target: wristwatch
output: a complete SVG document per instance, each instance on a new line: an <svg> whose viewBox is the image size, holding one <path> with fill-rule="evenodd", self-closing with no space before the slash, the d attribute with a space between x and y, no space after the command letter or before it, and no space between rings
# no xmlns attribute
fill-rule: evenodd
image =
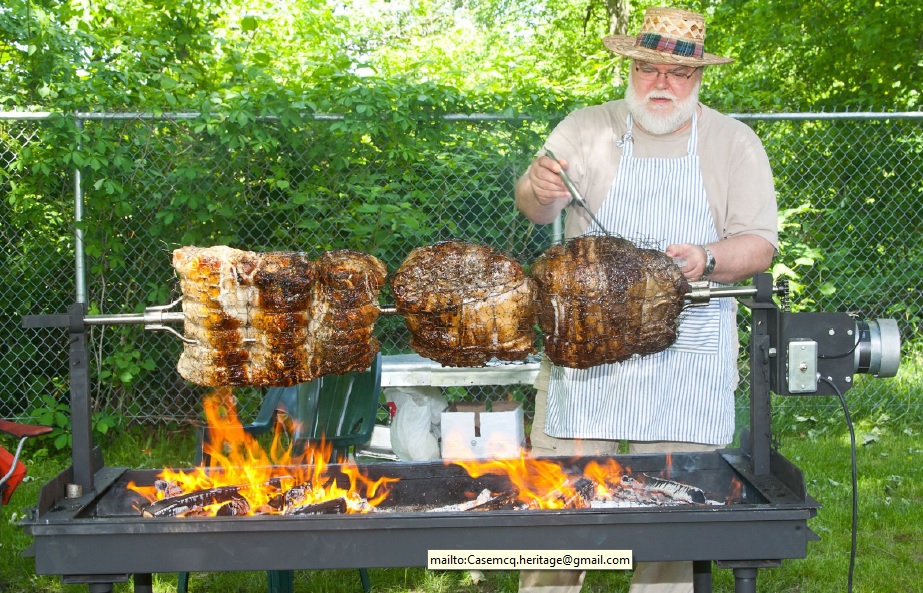
<svg viewBox="0 0 923 593"><path fill-rule="evenodd" d="M707 277L714 272L716 265L716 261L714 256L710 248L706 245L700 246L704 249L706 256L706 262L703 274L703 277Z"/></svg>

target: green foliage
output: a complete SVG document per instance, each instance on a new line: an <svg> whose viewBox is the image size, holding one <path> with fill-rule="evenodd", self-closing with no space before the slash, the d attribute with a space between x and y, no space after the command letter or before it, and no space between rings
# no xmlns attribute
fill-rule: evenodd
<svg viewBox="0 0 923 593"><path fill-rule="evenodd" d="M534 1L362 0L331 4L299 0L268 5L241 0L231 2L172 0L155 5L118 0L102 4L47 4L39 7L25 0L10 0L0 15L0 106L52 105L58 110L152 110L221 111L227 101L293 105L304 111L327 111L357 79L405 80L414 85L441 85L489 100L494 112L502 103L516 110L527 104L531 113L562 111L575 104L610 99L623 84L625 62L604 49L599 40L614 28L635 32L649 0L629 2L628 23L610 23L606 1L567 0L551 5ZM708 14L708 51L736 58L736 63L711 70L705 96L720 106L743 110L862 107L881 104L910 110L921 106L922 73L918 23L923 21L923 6L913 0L804 1L752 0L692 0L684 5ZM245 109L230 117L247 117Z"/></svg>
<svg viewBox="0 0 923 593"><path fill-rule="evenodd" d="M36 438L40 441L49 442L57 451L70 450L72 443L71 420L71 409L68 401L58 398L53 395L45 395L40 398L43 406L34 408L31 412L30 416L35 423L53 428L52 432ZM107 412L97 411L92 413L91 426L95 438L104 437L121 424L121 417Z"/></svg>
<svg viewBox="0 0 923 593"><path fill-rule="evenodd" d="M168 253L180 245L228 244L254 250L289 249L313 253L350 247L380 256L392 270L413 247L447 238L476 238L529 262L547 241L508 206L513 182L552 124L573 107L620 96L626 63L603 48L599 39L611 29L604 3L567 0L550 6L533 0L312 2L265 3L170 0L156 5L118 0L102 4L8 1L0 12L0 107L55 111L27 141L0 128L0 220L18 232L2 255L4 293L16 294L18 286L48 286L38 301L32 294L8 314L63 311L73 299L73 169L81 169L86 215L77 227L84 233L91 313L137 312L177 297ZM845 309L861 298L866 316L899 316L905 329L916 330L923 315L907 296L919 294L920 249L912 239L921 226L917 206L905 217L893 204L917 204L922 198L914 167L865 166L923 158L918 133L881 126L864 144L833 153L838 123L793 122L755 127L774 156L783 226L783 254L773 271L792 280L801 307ZM688 6L708 13L709 51L737 58L734 65L709 69L702 97L716 106L742 111L772 110L794 105L824 109L882 103L909 110L919 105L921 51L912 23L921 21L921 6L908 0L827 3L756 0L696 0ZM93 367L98 407L120 411L144 409L144 401L134 401L136 386L175 364L179 346L164 349L134 330L93 329ZM43 337L32 334L17 341L15 357L23 367L0 370L0 381L41 394L49 378L66 376L65 365L42 369L42 377L21 377L44 348ZM75 120L71 111L130 111L155 115L123 120ZM509 119L475 125L445 115L493 113ZM383 320L385 351L398 350L399 324ZM634 32L649 1L636 1L623 28ZM846 267L859 270L849 295L835 281ZM872 251L888 265L861 267ZM165 112L198 115L157 118ZM817 179L811 188L796 180ZM844 229L856 241L842 241Z"/></svg>
<svg viewBox="0 0 923 593"><path fill-rule="evenodd" d="M737 63L722 69L721 85L724 104L735 108L767 111L788 110L838 110L886 106L898 109L918 109L923 103L920 91L923 86L923 54L920 47L919 23L923 21L923 6L917 0L850 0L830 3L824 0L706 0L695 4L714 11L708 23L710 51L734 57Z"/></svg>

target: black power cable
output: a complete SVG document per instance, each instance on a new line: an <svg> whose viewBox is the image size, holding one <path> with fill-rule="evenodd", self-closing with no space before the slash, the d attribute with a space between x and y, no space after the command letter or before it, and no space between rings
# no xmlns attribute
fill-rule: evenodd
<svg viewBox="0 0 923 593"><path fill-rule="evenodd" d="M842 392L834 382L827 378L820 376L819 380L831 386L838 397L843 411L850 436L851 450L852 507L851 547L848 574L847 592L851 593L853 589L853 580L857 543L858 503L857 460L855 432L846 401Z"/></svg>

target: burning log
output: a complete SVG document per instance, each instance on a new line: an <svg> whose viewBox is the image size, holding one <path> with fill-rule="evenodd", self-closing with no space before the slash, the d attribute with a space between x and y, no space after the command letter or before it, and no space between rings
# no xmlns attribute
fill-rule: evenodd
<svg viewBox="0 0 923 593"><path fill-rule="evenodd" d="M495 494L488 489L483 489L476 498L468 501L430 509L426 512L440 513L441 512L454 512L496 510L506 508L522 508L521 505L516 506L516 499L517 493L514 491L509 491L498 494Z"/></svg>
<svg viewBox="0 0 923 593"><path fill-rule="evenodd" d="M320 502L294 506L285 509L282 514L289 516L297 516L323 514L343 514L347 512L347 501L342 497Z"/></svg>
<svg viewBox="0 0 923 593"><path fill-rule="evenodd" d="M704 491L698 488L670 480L667 480L643 474L646 479L645 487L652 492L661 492L675 501L683 502L691 504L705 504L708 502Z"/></svg>
<svg viewBox="0 0 923 593"><path fill-rule="evenodd" d="M236 499L241 499L239 486L234 485L212 488L207 490L165 498L151 504L142 511L143 517L181 517L198 513L210 505L221 504L226 504Z"/></svg>
<svg viewBox="0 0 923 593"><path fill-rule="evenodd" d="M622 476L620 483L615 487L609 489L607 493L593 500L590 506L596 508L635 507L652 506L675 506L687 504L722 504L707 499L706 495L701 489L674 481L654 477L646 474L642 474L646 481L640 481L630 476Z"/></svg>

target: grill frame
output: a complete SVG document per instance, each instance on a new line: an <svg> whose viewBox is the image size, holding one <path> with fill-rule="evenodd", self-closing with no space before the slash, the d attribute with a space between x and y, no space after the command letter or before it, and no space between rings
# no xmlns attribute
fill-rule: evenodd
<svg viewBox="0 0 923 593"><path fill-rule="evenodd" d="M43 487L41 498L50 507L40 510L24 526L33 537L37 574L97 576L181 572L200 572L425 566L428 549L519 550L525 548L582 550L631 549L636 562L675 560L735 562L800 558L806 555L808 542L817 539L806 524L820 506L809 495L803 498L777 475L764 476L759 487L746 477L747 455L740 449L729 449L710 454L694 454L690 462L735 473L756 502L716 506L692 506L561 510L557 511L403 512L344 515L178 518L144 518L140 516L106 516L99 511L127 479L155 475L158 470L135 470L100 466L95 476L98 490L77 498L61 498L71 477L67 470ZM407 488L460 475L460 468L434 463L364 465L370 476L399 474ZM638 471L665 467L665 455L615 456ZM781 455L773 458L784 476L787 462ZM472 491L485 485L472 479ZM672 478L688 483L681 475Z"/></svg>
<svg viewBox="0 0 923 593"><path fill-rule="evenodd" d="M100 516L95 509L127 469L106 467L101 453L92 443L86 304L77 303L64 315L26 316L24 327L66 327L69 331L71 403L73 437L72 465L42 488L38 504L20 524L34 539L30 552L35 558L37 574L60 575L67 582L89 583L92 593L111 591L112 585L134 574L136 593L152 591L150 574L161 572L320 569L425 566L428 549L570 549L575 550L632 549L634 561L694 561L696 593L711 591L710 562L734 570L737 593L754 593L757 569L778 566L783 559L805 558L808 542L819 539L806 525L821 506L807 494L801 471L771 447L769 389L777 390L781 366L775 354L783 339L782 314L773 301L772 277L763 273L754 277L753 299L746 304L752 312L750 426L741 436L741 448L720 451L713 459L735 473L766 502L725 506L543 511L492 511L480 513L405 513L354 516L162 518ZM664 467L665 456L646 456L655 466ZM843 313L843 324L854 323Z"/></svg>

